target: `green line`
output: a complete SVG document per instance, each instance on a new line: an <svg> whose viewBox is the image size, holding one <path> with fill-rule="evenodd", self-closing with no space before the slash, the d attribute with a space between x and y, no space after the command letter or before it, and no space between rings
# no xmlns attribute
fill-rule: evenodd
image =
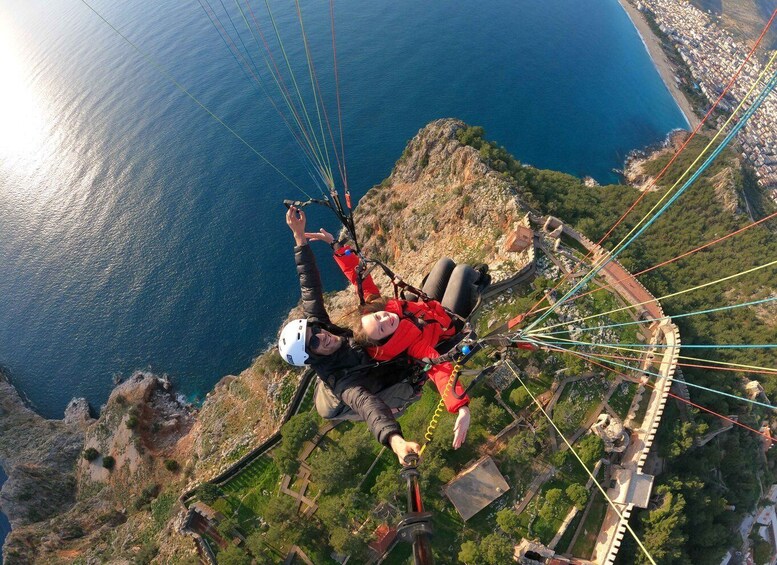
<svg viewBox="0 0 777 565"><path fill-rule="evenodd" d="M79 0L95 14L147 61L154 67L166 78L184 93L245 145L255 154L262 159L287 181L298 189L309 198L313 198L286 175L268 159L256 149L247 141L215 114L187 89L182 85L160 64L150 55L146 53L120 31L85 0Z"/></svg>
<svg viewBox="0 0 777 565"><path fill-rule="evenodd" d="M287 67L290 73L291 79L297 94L312 136L321 161L324 160L321 151L318 138L312 134L314 128L310 119L308 112L292 69L271 9L267 0L265 2L268 14L282 53ZM328 166L327 170L321 171L322 177L327 178L327 171L330 178L332 177L331 170L331 166Z"/></svg>

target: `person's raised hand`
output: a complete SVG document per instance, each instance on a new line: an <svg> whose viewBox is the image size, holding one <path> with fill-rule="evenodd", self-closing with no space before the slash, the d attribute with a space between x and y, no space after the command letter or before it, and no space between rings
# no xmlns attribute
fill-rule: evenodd
<svg viewBox="0 0 777 565"><path fill-rule="evenodd" d="M306 219L304 211L294 206L290 206L286 214L286 222L293 233L297 245L303 245L307 243L307 240L305 236L305 231Z"/></svg>
<svg viewBox="0 0 777 565"><path fill-rule="evenodd" d="M454 433L453 444L454 449L458 449L465 441L471 418L469 407L465 406L458 409L458 415L453 428Z"/></svg>
<svg viewBox="0 0 777 565"><path fill-rule="evenodd" d="M322 241L330 245L334 242L334 236L323 228L322 228L317 232L307 232L304 234L307 239L311 241Z"/></svg>

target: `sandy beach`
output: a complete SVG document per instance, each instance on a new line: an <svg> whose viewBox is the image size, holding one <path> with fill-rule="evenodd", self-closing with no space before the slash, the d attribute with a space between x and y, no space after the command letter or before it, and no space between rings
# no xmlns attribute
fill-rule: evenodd
<svg viewBox="0 0 777 565"><path fill-rule="evenodd" d="M662 49L660 40L655 36L642 13L638 10L627 0L618 0L626 12L637 30L650 56L662 79L689 123L692 130L700 121L694 112L690 103L675 82L675 75L673 66Z"/></svg>

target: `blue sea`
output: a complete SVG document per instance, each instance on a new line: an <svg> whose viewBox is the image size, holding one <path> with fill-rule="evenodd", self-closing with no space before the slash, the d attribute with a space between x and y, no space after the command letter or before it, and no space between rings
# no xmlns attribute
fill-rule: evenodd
<svg viewBox="0 0 777 565"><path fill-rule="evenodd" d="M163 75L160 67L309 195L320 195L296 142L265 94L249 79L256 73L280 108L283 104L244 22L254 18L286 71L264 3L254 2L245 21L232 3L170 0L93 1L93 7L153 60L143 57L85 5L71 0L0 0L0 69L4 83L0 98L0 361L29 402L46 417L59 418L71 396L84 396L99 410L115 380L142 368L168 375L187 398L202 398L223 375L239 372L273 341L280 323L299 297L282 199L303 197L302 191L279 174ZM408 140L431 119L454 116L476 125L524 162L611 182L628 151L658 141L672 129L688 125L656 71L638 35L616 0L511 0L440 2L339 0L334 6L346 168L352 191L358 197L388 175ZM328 3L305 0L300 3L310 51L335 135L339 136ZM291 66L315 123L305 52L293 1L269 2ZM338 227L326 210L310 211L310 227ZM322 260L327 288L343 288L344 280ZM247 71L229 49L230 42L253 53ZM215 25L205 11L221 15Z"/></svg>

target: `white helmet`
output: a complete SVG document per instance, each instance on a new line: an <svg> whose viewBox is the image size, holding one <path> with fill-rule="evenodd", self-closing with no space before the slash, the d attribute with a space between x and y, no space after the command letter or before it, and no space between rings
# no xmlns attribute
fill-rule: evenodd
<svg viewBox="0 0 777 565"><path fill-rule="evenodd" d="M284 361L295 366L304 366L309 356L305 349L306 341L307 319L295 319L288 323L283 329L280 335L278 346L279 352Z"/></svg>

